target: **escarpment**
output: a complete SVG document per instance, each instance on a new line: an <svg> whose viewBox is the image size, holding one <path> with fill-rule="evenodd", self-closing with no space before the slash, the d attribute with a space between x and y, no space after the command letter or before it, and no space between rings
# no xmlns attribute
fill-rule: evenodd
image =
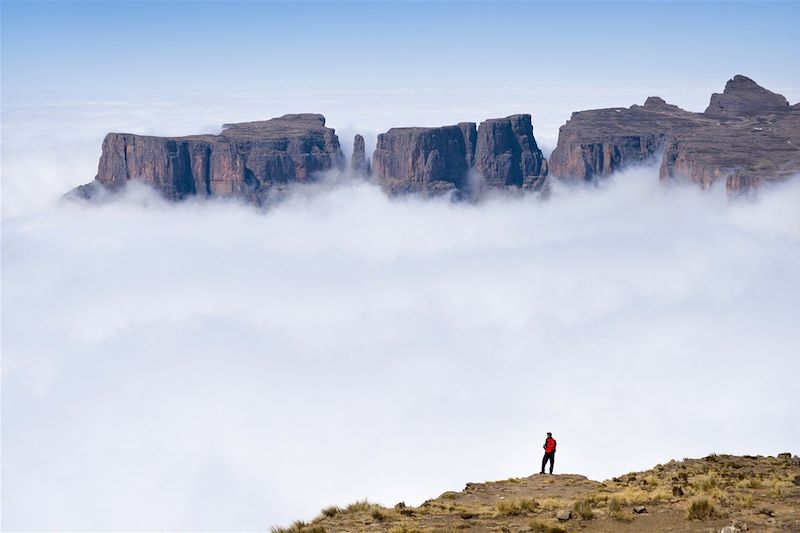
<svg viewBox="0 0 800 533"><path fill-rule="evenodd" d="M643 106L604 109L576 112L559 131L558 143L549 160L551 174L567 181L590 181L607 176L613 172L663 155L659 173L662 180L685 179L707 187L723 179L728 191L735 194L748 190L764 182L780 180L800 172L800 106L790 106L784 97L761 87L748 77L737 75L727 83L723 94L713 94L705 113L692 113L669 104L657 97L649 97Z"/></svg>
<svg viewBox="0 0 800 533"><path fill-rule="evenodd" d="M490 188L504 189L509 187L539 189L544 183L547 173L547 164L535 140L530 115L522 114L483 121L477 128L475 123L464 122L451 126L419 128L393 128L379 135L373 159L373 171L377 181L391 194L410 192L432 194L453 190L468 192L482 184Z"/></svg>
<svg viewBox="0 0 800 533"><path fill-rule="evenodd" d="M534 138L531 114L522 114L439 127L399 127L378 135L372 159L366 157L364 136L356 135L349 169L353 175L374 180L388 193L434 195L453 191L462 197L475 198L487 190L542 190L549 176L570 182L591 182L628 167L661 158L660 180L687 180L706 187L721 181L733 195L800 173L800 104L790 105L787 99L762 87L740 74L728 81L722 94L713 94L704 113L688 112L657 97L648 97L643 105L575 112L559 131L557 146L547 161ZM116 191L133 179L150 185L168 199L211 196L235 197L259 204L292 185L313 182L323 171L345 169L345 160L334 130L325 126L325 118L318 114L295 114L264 121L226 125L221 134L163 137L110 132L105 138L95 180L72 191L71 195L88 198L100 190Z"/></svg>
<svg viewBox="0 0 800 533"><path fill-rule="evenodd" d="M393 128L386 132L378 135L375 151L373 155L373 172L375 177L387 191L394 194L411 192L424 193L432 193L446 191L463 187L467 184L469 166L466 140L475 128L474 122L460 125L422 128L418 127Z"/></svg>
<svg viewBox="0 0 800 533"><path fill-rule="evenodd" d="M500 187L515 186L524 188L537 189L541 187L547 174L547 163L533 136L531 116L527 114L519 114L500 119L490 119L483 122L478 129L475 159L475 168L490 187Z"/></svg>
<svg viewBox="0 0 800 533"><path fill-rule="evenodd" d="M138 180L152 186L168 199L176 200L191 196L233 196L259 203L272 192L289 184L313 181L319 172L343 168L344 159L335 130L325 127L325 118L318 114L294 114L263 121L226 125L220 134L179 137L158 137L119 133L109 133L104 140L97 175L94 182L76 189L75 194L89 197L99 188L116 190L131 180Z"/></svg>

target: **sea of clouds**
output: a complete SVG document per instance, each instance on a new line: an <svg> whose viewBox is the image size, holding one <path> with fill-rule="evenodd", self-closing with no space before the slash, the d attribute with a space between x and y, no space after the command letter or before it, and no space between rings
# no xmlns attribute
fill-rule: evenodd
<svg viewBox="0 0 800 533"><path fill-rule="evenodd" d="M376 187L344 176L296 191L285 203L266 211L225 201L166 203L145 187L131 186L118 200L98 205L60 201L61 193L92 178L103 134L109 129L164 134L198 132L209 109L208 131L227 121L255 119L244 104L216 108L189 102L154 115L152 102L140 107L102 102L63 102L56 105L17 105L4 108L2 263L2 528L12 530L141 529L258 529L314 517L322 507L367 498L385 505L414 504L467 483L536 473L546 430L560 441L555 470L602 479L669 460L712 453L771 454L796 449L800 338L796 318L800 287L800 180L765 189L755 199L729 200L723 190L659 185L656 167L633 168L594 187L570 188L554 184L550 197L491 198L477 204L411 198L389 199ZM43 118L56 116L65 130L49 135ZM382 131L384 117L370 126L352 125L345 130Z"/></svg>

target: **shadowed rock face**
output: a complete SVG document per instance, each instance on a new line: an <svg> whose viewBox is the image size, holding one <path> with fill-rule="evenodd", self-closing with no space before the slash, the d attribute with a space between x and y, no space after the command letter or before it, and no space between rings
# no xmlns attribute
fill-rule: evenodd
<svg viewBox="0 0 800 533"><path fill-rule="evenodd" d="M732 79L728 81L722 94L716 93L712 94L709 105L703 115L716 118L731 118L736 119L744 117L750 117L774 113L781 113L789 110L789 103L782 95L772 92L760 86L751 79L741 75L737 75Z"/></svg>
<svg viewBox="0 0 800 533"><path fill-rule="evenodd" d="M378 135L376 147L373 157L373 173L388 192L393 193L419 192L424 193L436 193L466 186L469 166L467 152L468 139L475 126L471 122L471 128L465 124L459 125L428 128L393 128L385 133Z"/></svg>
<svg viewBox="0 0 800 533"><path fill-rule="evenodd" d="M643 106L635 105L628 108L614 108L575 112L565 125L560 128L558 143L549 160L549 170L552 175L568 180L588 181L608 175L628 165L642 163L656 155L662 148L669 131L688 131L695 125L695 115L668 104L658 97L649 97Z"/></svg>
<svg viewBox="0 0 800 533"><path fill-rule="evenodd" d="M725 180L727 190L732 193L743 192L765 181L779 180L800 172L800 107L789 105L785 98L760 87L751 79L738 75L727 83L723 93L712 95L709 107L703 114L687 112L656 97L647 98L646 105L577 112L560 130L558 144L550 159L550 173L563 179L588 181L605 176L628 165L644 162L663 153L660 175L662 179L687 179L707 187L719 180Z"/></svg>
<svg viewBox="0 0 800 533"><path fill-rule="evenodd" d="M368 175L370 172L370 165L366 158L365 149L365 142L363 136L357 133L354 138L354 142L353 153L351 159L351 169L354 175Z"/></svg>
<svg viewBox="0 0 800 533"><path fill-rule="evenodd" d="M207 196L236 196L258 203L276 189L291 183L303 183L314 179L315 173L343 166L344 159L334 129L326 128L324 116L316 114L297 114L264 121L226 125L220 135L202 135L170 138L117 133L109 133L104 140L97 175L93 183L79 187L74 193L90 197L98 186L113 190L134 179L151 185L169 199L180 199L190 195Z"/></svg>
<svg viewBox="0 0 800 533"><path fill-rule="evenodd" d="M475 169L484 178L487 185L491 187L500 187L515 186L535 189L541 187L547 174L547 164L534 139L531 118L527 113L498 119L490 119L481 123L478 129L475 157Z"/></svg>
<svg viewBox="0 0 800 533"><path fill-rule="evenodd" d="M438 193L456 189L463 192L480 192L469 190L475 186L467 177L473 168L489 188L503 188L512 187L538 189L543 185L547 172L547 164L534 139L530 115L523 114L502 118L485 120L477 129L475 123L464 122L457 125L432 128L394 128L379 136L374 157L374 174L385 189L392 193L418 192L425 193Z"/></svg>

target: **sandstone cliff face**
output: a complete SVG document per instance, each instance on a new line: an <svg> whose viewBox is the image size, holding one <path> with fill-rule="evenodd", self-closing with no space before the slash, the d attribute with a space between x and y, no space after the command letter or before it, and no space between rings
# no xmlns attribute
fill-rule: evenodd
<svg viewBox="0 0 800 533"><path fill-rule="evenodd" d="M353 153L351 159L351 170L354 175L359 175L364 176L370 174L370 162L366 159L365 146L365 142L363 136L357 133L354 138L354 144Z"/></svg>
<svg viewBox="0 0 800 533"><path fill-rule="evenodd" d="M419 192L424 193L440 192L462 187L467 184L467 175L469 167L467 155L467 139L470 133L468 126L466 137L462 125L427 128L393 128L386 132L378 135L376 149L373 155L373 173L385 189L391 193Z"/></svg>
<svg viewBox="0 0 800 533"><path fill-rule="evenodd" d="M489 188L503 188L512 187L537 189L542 186L547 174L547 164L534 138L530 114L485 120L477 129L475 123L464 122L457 125L432 128L394 128L379 136L374 157L374 174L383 187L391 193L417 192L431 194L453 190L474 195L472 188L477 185L468 178L471 171L475 171Z"/></svg>
<svg viewBox="0 0 800 533"><path fill-rule="evenodd" d="M710 104L702 116L712 119L710 123L698 121L699 125L690 131L678 132L668 138L665 145L660 174L662 180L687 178L706 187L718 180L725 180L727 190L731 193L745 192L765 182L780 180L800 173L800 105L790 106L784 97L760 87L751 79L738 75L727 82L723 94L713 94Z"/></svg>
<svg viewBox="0 0 800 533"><path fill-rule="evenodd" d="M541 187L547 174L547 164L533 136L531 116L527 114L521 114L499 119L490 119L481 123L478 129L475 156L475 169L484 178L487 185L491 187L505 187L512 186L537 189Z"/></svg>
<svg viewBox="0 0 800 533"><path fill-rule="evenodd" d="M477 135L476 124L472 122L463 122L458 124L458 126L461 130L464 137L466 153L467 164L470 168L474 166L477 140Z"/></svg>
<svg viewBox="0 0 800 533"><path fill-rule="evenodd" d="M258 203L274 189L293 182L303 183L314 179L315 173L343 166L344 159L334 129L326 128L324 116L314 114L298 114L264 121L227 125L221 134L167 138L118 133L108 134L103 143L96 181L75 191L87 197L99 186L112 190L117 189L130 180L139 180L154 187L169 199L180 199L190 195L207 196L236 196Z"/></svg>
<svg viewBox="0 0 800 533"><path fill-rule="evenodd" d="M707 187L719 180L725 180L727 190L733 194L746 192L764 183L784 179L800 173L800 109L793 107L773 114L744 117L731 121L714 123L714 126L672 136L666 141L660 172L661 180L687 179Z"/></svg>
<svg viewBox="0 0 800 533"><path fill-rule="evenodd" d="M751 79L741 75L737 75L728 81L722 94L716 93L712 94L709 105L703 115L716 118L730 118L734 119L764 115L772 113L781 113L789 110L789 102L781 95L770 91L760 86Z"/></svg>
<svg viewBox="0 0 800 533"><path fill-rule="evenodd" d="M642 163L655 156L662 148L668 132L690 130L693 123L693 114L666 103L660 98L652 97L647 99L644 106L635 105L628 108L615 108L575 112L565 125L560 128L558 143L549 160L549 170L552 175L568 180L589 181L605 176L628 165Z"/></svg>
<svg viewBox="0 0 800 533"><path fill-rule="evenodd" d="M779 180L800 172L800 110L797 105L791 107L784 98L759 86L751 79L738 75L727 83L723 93L712 95L709 107L703 114L687 112L656 97L647 98L646 105L578 112L560 129L558 145L550 157L550 173L565 180L592 181L631 164L640 163L663 154L660 175L663 180L687 179L706 187L722 179L730 193L743 192L766 181Z"/></svg>

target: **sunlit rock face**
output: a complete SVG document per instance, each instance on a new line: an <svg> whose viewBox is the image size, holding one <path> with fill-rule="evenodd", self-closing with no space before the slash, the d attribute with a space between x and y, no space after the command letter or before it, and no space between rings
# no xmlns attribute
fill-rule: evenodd
<svg viewBox="0 0 800 533"><path fill-rule="evenodd" d="M656 97L649 97L643 106L634 105L629 108L613 108L576 112L560 130L558 144L549 161L551 174L570 181L590 181L610 175L614 171L663 155L660 176L662 180L687 179L707 187L719 180L724 180L729 193L738 193L746 191L766 181L781 180L800 171L800 106L790 106L784 97L761 87L748 77L737 75L727 83L723 94L713 94L709 105L704 114L687 112Z"/></svg>
<svg viewBox="0 0 800 533"><path fill-rule="evenodd" d="M97 175L94 182L80 187L74 192L83 196L90 196L100 187L112 190L118 189L130 180L138 180L152 186L167 198L176 200L189 196L234 196L258 203L275 190L292 183L303 183L313 180L317 172L343 167L344 159L335 130L325 127L325 117L317 114L295 114L269 120L226 125L220 135L198 135L182 137L162 137L144 136L122 133L109 133L104 140Z"/></svg>

